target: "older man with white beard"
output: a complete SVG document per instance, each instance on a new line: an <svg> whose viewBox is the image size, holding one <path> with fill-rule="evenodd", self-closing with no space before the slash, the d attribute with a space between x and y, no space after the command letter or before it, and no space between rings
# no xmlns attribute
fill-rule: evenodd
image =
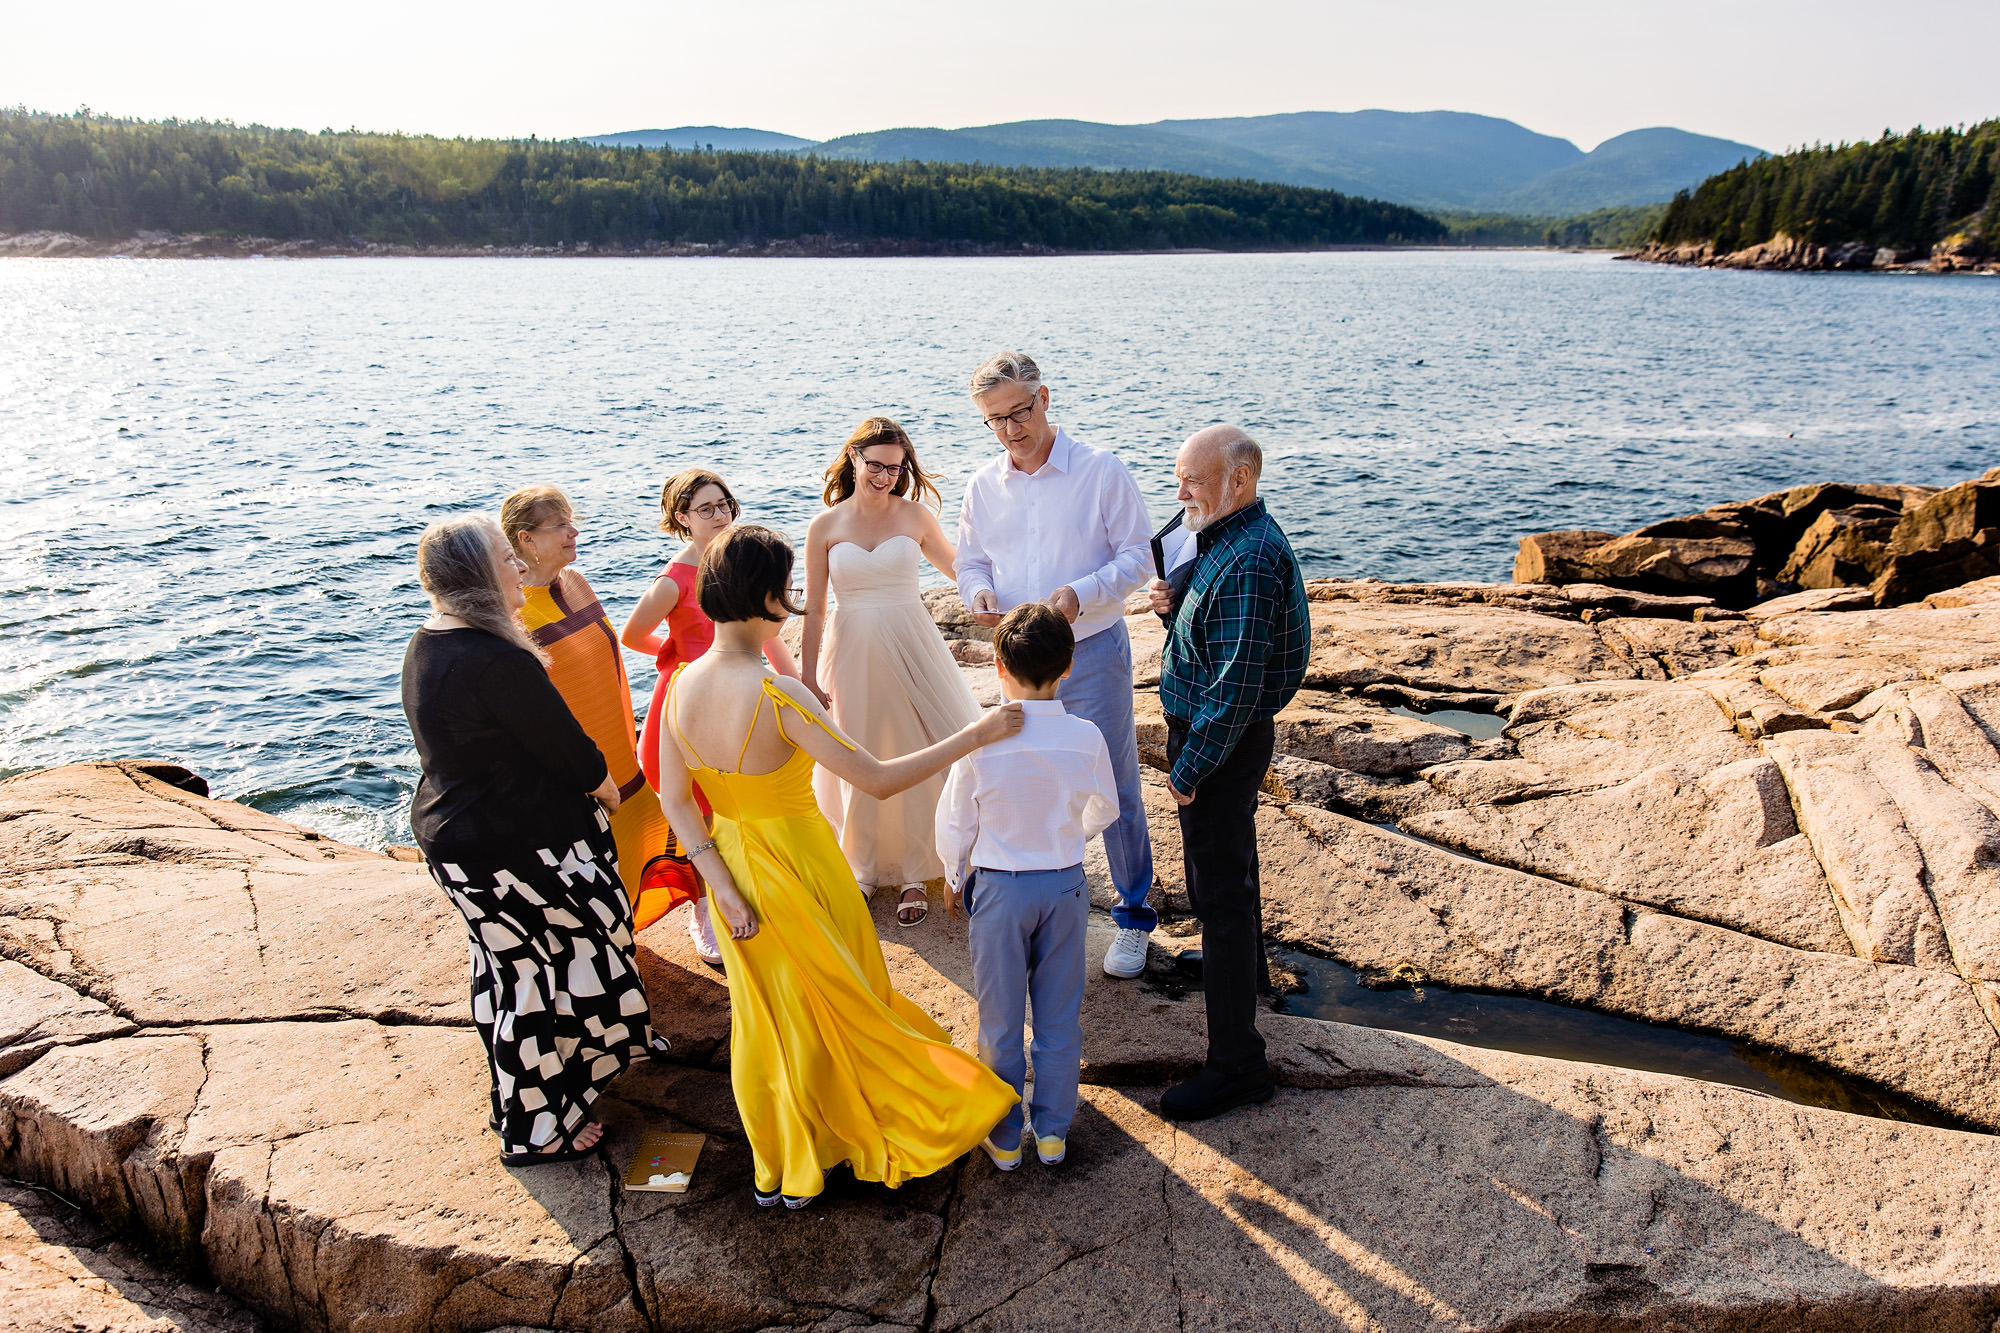
<svg viewBox="0 0 2000 1333"><path fill-rule="evenodd" d="M1150 522L1138 486L1117 456L1077 440L1049 419L1049 392L1034 361L1023 353L999 352L976 369L967 387L973 402L1005 451L970 478L961 507L957 567L960 596L979 624L995 626L1003 614L1026 602L1045 601L1070 621L1076 641L1072 669L1055 696L1068 712L1093 722L1107 742L1121 813L1102 836L1117 900L1112 912L1117 928L1102 965L1111 977L1132 978L1143 973L1156 913L1147 901L1155 876L1141 788L1133 706L1132 660L1123 599L1143 584L1150 564Z"/></svg>
<svg viewBox="0 0 2000 1333"><path fill-rule="evenodd" d="M1197 554L1181 593L1163 578L1149 584L1153 609L1171 622L1159 686L1168 728L1169 787L1178 806L1190 902L1203 927L1203 973L1208 1026L1208 1055L1202 1071L1162 1094L1162 1114L1178 1120L1204 1119L1271 1096L1274 1090L1254 1016L1265 972L1255 826L1256 799L1274 751L1274 717L1293 697L1303 681L1310 645L1310 624L1302 579L1289 543L1256 494L1263 456L1255 440L1235 426L1214 426L1196 433L1180 448L1175 467L1184 526L1196 534Z"/></svg>

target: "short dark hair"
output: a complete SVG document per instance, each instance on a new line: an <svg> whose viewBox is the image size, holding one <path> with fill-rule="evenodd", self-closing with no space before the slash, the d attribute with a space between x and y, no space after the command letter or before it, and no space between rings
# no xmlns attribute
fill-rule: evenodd
<svg viewBox="0 0 2000 1333"><path fill-rule="evenodd" d="M994 632L993 645L995 656L1012 677L1035 688L1042 688L1060 679L1072 663L1075 639L1070 623L1061 614L1045 603L1033 602L1018 606L1004 616Z"/></svg>
<svg viewBox="0 0 2000 1333"><path fill-rule="evenodd" d="M769 600L775 596L792 615L803 613L790 599L790 582L794 564L794 552L783 534L759 525L738 525L727 530L712 542L702 558L697 574L696 599L701 610L715 623L730 623L770 617Z"/></svg>

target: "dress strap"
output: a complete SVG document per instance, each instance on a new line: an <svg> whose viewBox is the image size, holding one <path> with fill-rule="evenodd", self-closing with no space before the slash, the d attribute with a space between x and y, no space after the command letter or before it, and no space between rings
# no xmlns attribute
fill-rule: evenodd
<svg viewBox="0 0 2000 1333"><path fill-rule="evenodd" d="M761 692L747 728L734 771L738 774L742 773L744 760L747 755L747 750L754 733L756 724L764 702ZM780 731L782 736L782 726L780 722Z"/></svg>
<svg viewBox="0 0 2000 1333"><path fill-rule="evenodd" d="M781 735L789 745L798 748L785 731L782 720L782 709L789 706L823 730L834 740L850 751L857 750L858 746L839 735L819 719L802 708L777 685L775 677L767 677L763 683L763 693L772 700L775 719Z"/></svg>
<svg viewBox="0 0 2000 1333"><path fill-rule="evenodd" d="M663 704L667 724L676 741L686 752L694 757L698 768L708 767L698 753L683 737L676 721L677 709L676 698L678 680L687 663L678 664L669 678L667 697Z"/></svg>

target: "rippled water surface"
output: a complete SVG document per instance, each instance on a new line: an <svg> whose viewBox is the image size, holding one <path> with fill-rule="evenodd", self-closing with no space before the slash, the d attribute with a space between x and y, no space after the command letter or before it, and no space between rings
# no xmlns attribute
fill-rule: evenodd
<svg viewBox="0 0 2000 1333"><path fill-rule="evenodd" d="M396 695L402 645L426 610L410 564L416 534L440 513L485 507L528 480L561 483L587 515L582 566L619 619L672 550L654 526L660 481L697 462L729 475L751 518L799 532L815 510L825 457L863 415L885 411L909 425L954 514L961 480L994 448L959 388L982 355L1005 344L1032 350L1051 379L1057 420L1127 459L1160 518L1170 509L1172 449L1196 426L1239 420L1267 446L1266 493L1312 574L1503 578L1521 533L1570 525L1613 529L1813 479L1954 482L2000 461L2000 284L1990 280L1684 272L1561 254L1424 253L850 261L613 260L9 261L0 264L0 488L9 521L0 556L0 771L100 756L172 757L207 775L215 789L364 845L404 840L414 761ZM628 658L643 703L651 665Z"/></svg>

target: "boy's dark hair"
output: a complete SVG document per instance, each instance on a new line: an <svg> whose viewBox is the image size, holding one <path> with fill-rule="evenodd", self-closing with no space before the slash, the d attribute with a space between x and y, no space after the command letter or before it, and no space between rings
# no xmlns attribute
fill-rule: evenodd
<svg viewBox="0 0 2000 1333"><path fill-rule="evenodd" d="M795 616L803 611L790 600L790 583L795 556L784 535L760 525L741 525L728 529L711 543L702 559L697 573L696 598L700 609L715 623L728 623L770 617L769 600L774 597Z"/></svg>
<svg viewBox="0 0 2000 1333"><path fill-rule="evenodd" d="M1044 603L1034 602L1018 606L1004 616L994 632L993 647L997 659L1016 680L1035 688L1045 687L1061 678L1071 665L1075 641L1072 628L1063 615Z"/></svg>

